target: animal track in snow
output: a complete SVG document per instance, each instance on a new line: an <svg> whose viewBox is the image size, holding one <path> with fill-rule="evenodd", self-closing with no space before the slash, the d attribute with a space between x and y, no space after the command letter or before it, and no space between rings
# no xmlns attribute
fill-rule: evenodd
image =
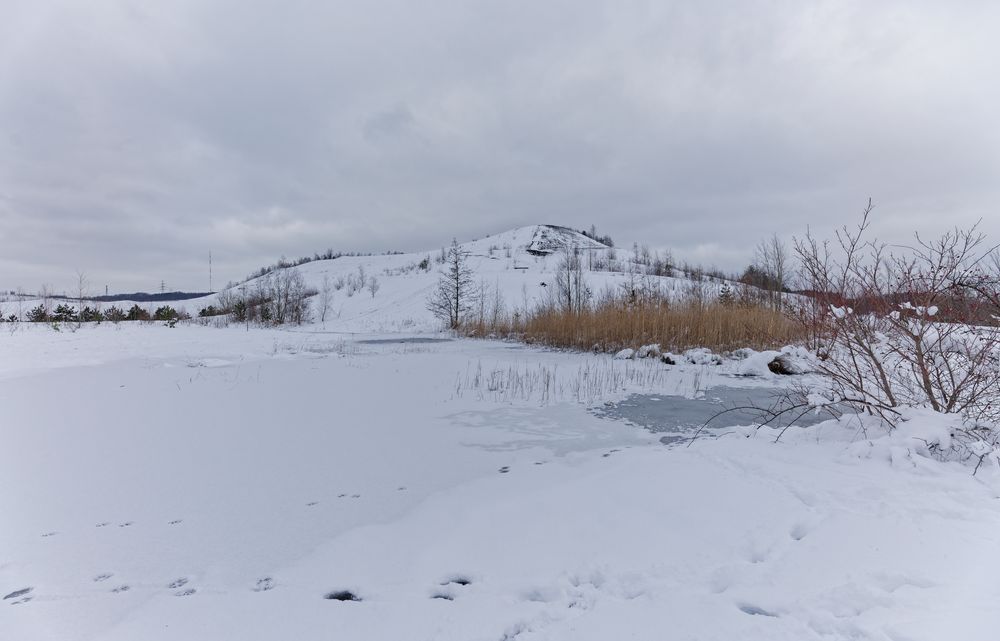
<svg viewBox="0 0 1000 641"><path fill-rule="evenodd" d="M324 595L324 599L348 602L359 602L363 600L355 593L349 590L336 590L328 593Z"/></svg>
<svg viewBox="0 0 1000 641"><path fill-rule="evenodd" d="M503 466L499 468L498 472L504 474L509 472L511 467L507 466Z"/></svg>
<svg viewBox="0 0 1000 641"><path fill-rule="evenodd" d="M169 583L167 587L171 589L176 589L182 587L187 584L189 580L185 577L181 577Z"/></svg>
<svg viewBox="0 0 1000 641"><path fill-rule="evenodd" d="M306 503L307 508L308 507L312 507L318 505L318 502L317 501L313 501Z"/></svg>
<svg viewBox="0 0 1000 641"><path fill-rule="evenodd" d="M135 522L130 521L126 521L126 522L121 523L117 526L121 528L127 527L130 527Z"/></svg>
<svg viewBox="0 0 1000 641"><path fill-rule="evenodd" d="M109 573L105 573L97 575L93 578L93 582L102 582L112 578L113 574Z"/></svg>
<svg viewBox="0 0 1000 641"><path fill-rule="evenodd" d="M183 590L180 590L174 593L174 596L180 597L189 596L195 594L196 590L193 588L188 588Z"/></svg>
<svg viewBox="0 0 1000 641"><path fill-rule="evenodd" d="M129 585L124 585L124 584L116 587L111 590L112 593L121 593L129 591L131 589Z"/></svg>
<svg viewBox="0 0 1000 641"><path fill-rule="evenodd" d="M271 591L274 587L274 580L270 577L264 577L257 580L253 591L258 592Z"/></svg>
<svg viewBox="0 0 1000 641"><path fill-rule="evenodd" d="M472 584L472 579L465 575L458 574L452 575L440 582L439 585L444 586L455 585L464 587Z"/></svg>
<svg viewBox="0 0 1000 641"><path fill-rule="evenodd" d="M51 531L41 535L42 538L46 538L54 536L59 533L55 531Z"/></svg>
<svg viewBox="0 0 1000 641"><path fill-rule="evenodd" d="M97 524L96 523L95 527L102 528L107 526L111 523L107 522L102 522Z"/></svg>
<svg viewBox="0 0 1000 641"><path fill-rule="evenodd" d="M184 521L181 519L176 519L178 520L173 520L168 522L168 525L176 525L181 523Z"/></svg>

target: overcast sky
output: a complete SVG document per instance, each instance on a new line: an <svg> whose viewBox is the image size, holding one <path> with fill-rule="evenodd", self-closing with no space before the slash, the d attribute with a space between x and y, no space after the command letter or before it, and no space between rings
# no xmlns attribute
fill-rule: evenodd
<svg viewBox="0 0 1000 641"><path fill-rule="evenodd" d="M214 253L216 286L275 260L332 248L345 251L424 250L526 224L596 225L623 246L638 241L702 263L735 270L749 260L755 242L773 231L785 237L855 221L868 196L875 198L878 233L891 240L977 221L1000 241L1000 84L998 80L1000 4L993 2L753 2L744 0L683 2L372 0L353 2L223 0L115 1L0 0L0 288L70 287L80 269L97 288L117 291L208 288L207 253Z"/></svg>

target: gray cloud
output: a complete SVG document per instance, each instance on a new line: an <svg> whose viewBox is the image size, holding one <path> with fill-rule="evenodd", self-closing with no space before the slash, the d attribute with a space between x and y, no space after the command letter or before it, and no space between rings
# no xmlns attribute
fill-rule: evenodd
<svg viewBox="0 0 1000 641"><path fill-rule="evenodd" d="M756 240L774 231L785 235L852 222L869 194L877 200L877 232L896 241L918 228L932 232L983 218L985 230L999 237L1000 133L992 121L1000 93L990 68L1000 52L990 31L1000 11L987 2L610 2L438 2L429 7L399 0L362 3L195 1L146 3L105 0L39 3L16 0L5 5L0 45L0 287L70 286L79 268L116 290L155 288L162 278L178 288L203 289L209 249L215 255L217 281L241 277L261 263L331 247L344 250L425 249L523 224L547 222L583 227L594 224L626 244L635 241L734 270L748 259Z"/></svg>

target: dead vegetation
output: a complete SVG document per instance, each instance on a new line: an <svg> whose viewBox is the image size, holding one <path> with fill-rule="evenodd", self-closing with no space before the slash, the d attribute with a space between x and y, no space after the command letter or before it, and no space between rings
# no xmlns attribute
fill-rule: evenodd
<svg viewBox="0 0 1000 641"><path fill-rule="evenodd" d="M556 305L546 305L526 313L491 315L484 319L474 318L464 324L463 329L467 335L513 337L526 342L579 350L613 352L627 347L634 348L649 344L659 344L662 349L677 352L696 347L706 347L716 352L724 352L746 347L762 350L802 342L805 336L803 327L778 310L759 304L724 304L714 301L685 300L674 302L661 298L630 303L619 296L612 296L592 305L580 308Z"/></svg>

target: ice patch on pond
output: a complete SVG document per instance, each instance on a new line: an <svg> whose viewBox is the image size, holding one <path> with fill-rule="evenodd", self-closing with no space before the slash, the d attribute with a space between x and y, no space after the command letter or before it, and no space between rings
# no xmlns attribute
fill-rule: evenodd
<svg viewBox="0 0 1000 641"><path fill-rule="evenodd" d="M661 442L670 443L688 440L701 429L715 429L754 424L761 422L761 413L753 409L738 409L734 408L772 407L784 390L773 388L741 388L725 386L719 386L708 389L703 397L694 399L681 396L661 394L633 394L619 402L595 408L594 413L600 417L627 421L655 433L664 433ZM811 412L795 421L795 425L808 426L829 419L824 415ZM786 421L773 426L780 427L787 425Z"/></svg>
<svg viewBox="0 0 1000 641"><path fill-rule="evenodd" d="M356 343L368 345L397 344L430 344L451 342L455 339L447 338L417 337L403 337L399 338L390 338L370 339L358 340Z"/></svg>

